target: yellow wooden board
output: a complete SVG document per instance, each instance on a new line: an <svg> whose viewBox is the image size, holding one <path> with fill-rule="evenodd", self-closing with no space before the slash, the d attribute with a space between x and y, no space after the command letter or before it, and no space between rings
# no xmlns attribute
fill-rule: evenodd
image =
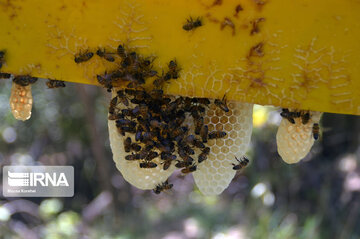
<svg viewBox="0 0 360 239"><path fill-rule="evenodd" d="M133 0L99 0L77 1L14 0L0 2L0 50L6 50L5 63L1 71L16 74L30 74L38 77L90 84L97 84L96 75L118 67L117 63L109 63L95 55L90 61L79 64L74 63L74 55L80 51L90 50L94 52L99 46L115 50L119 44L125 44L128 48L147 56L151 55L155 57L154 68L159 72L166 68L169 61L175 58L181 68L180 79L173 81L164 88L168 94L221 98L226 92L227 98L247 102L318 111L360 115L360 1L356 0L270 0L204 1L186 0L180 1L151 0L147 1ZM183 26L189 17L201 18L203 25L191 31L184 31Z"/></svg>

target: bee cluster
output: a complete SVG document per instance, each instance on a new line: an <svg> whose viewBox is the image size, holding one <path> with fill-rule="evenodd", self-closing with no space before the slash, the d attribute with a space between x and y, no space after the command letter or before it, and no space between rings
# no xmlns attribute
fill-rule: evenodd
<svg viewBox="0 0 360 239"><path fill-rule="evenodd" d="M155 58L142 56L133 51L129 52L123 45L119 45L116 53L105 53L120 59L117 69L97 76L98 82L110 92L116 86L125 84L127 88L116 91L116 95L110 101L108 119L115 121L118 133L124 137L124 149L127 154L124 160L131 161L137 161L139 168L146 169L160 167L164 170L168 170L172 165L180 169L183 174L187 174L197 170L197 165L205 161L210 151L210 147L205 146L208 141L226 136L225 132L216 130L209 132L208 127L204 122L204 116L207 108L211 103L208 98L172 97L165 95L162 89L163 85L173 79L178 79L180 70L175 59L168 63L166 71L159 74L154 70L152 64ZM166 181L156 186L153 192L158 193L164 190L169 189L173 186ZM214 104L227 113L229 110L226 103L226 96L221 100L215 100ZM145 83L153 77L152 86L145 88ZM109 57L104 59L113 62ZM86 51L88 57L90 52ZM156 163L154 159L159 159Z"/></svg>
<svg viewBox="0 0 360 239"><path fill-rule="evenodd" d="M133 161L138 161L140 168L149 168L162 167L163 170L168 170L173 163L176 168L180 168L183 175L196 171L198 164L205 161L210 151L210 147L206 146L207 141L223 137L227 134L222 131L214 131L208 132L208 126L204 124L204 120L203 116L210 101L205 98L194 98L184 97L172 98L164 95L162 89L154 89L149 92L143 89L128 89L117 91L117 94L111 101L109 109L109 120L115 120L118 133L125 137L124 144L125 152L129 153L124 160ZM191 133L191 123L186 122L187 118L193 120L194 129L194 133ZM161 188L168 188L167 184L157 185L157 191ZM156 158L161 158L161 165L159 165L152 160ZM199 152L197 159L193 156Z"/></svg>

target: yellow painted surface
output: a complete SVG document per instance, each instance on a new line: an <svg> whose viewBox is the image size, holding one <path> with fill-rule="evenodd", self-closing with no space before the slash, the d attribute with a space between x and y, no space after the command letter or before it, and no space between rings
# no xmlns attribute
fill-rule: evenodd
<svg viewBox="0 0 360 239"><path fill-rule="evenodd" d="M133 0L90 0L86 1L70 0L53 1L37 0L2 0L0 4L0 50L6 49L6 63L0 71L16 74L29 74L39 77L91 84L97 84L96 75L116 68L118 63L109 63L95 55L89 62L78 64L74 63L74 54L87 49L94 51L100 46L115 50L120 43L146 56L151 55L155 56L154 67L159 72L166 68L168 62L175 57L181 69L181 78L167 85L165 89L168 94L221 98L226 92L229 99L254 103L327 112L354 114L360 115L360 0L279 0L205 1L185 0L179 1L151 0L147 1ZM188 32L181 28L189 16L202 18L203 26ZM264 44L261 52L250 54L252 48L260 43ZM243 9L236 14L235 10L239 3ZM258 32L254 27L254 21L258 21Z"/></svg>

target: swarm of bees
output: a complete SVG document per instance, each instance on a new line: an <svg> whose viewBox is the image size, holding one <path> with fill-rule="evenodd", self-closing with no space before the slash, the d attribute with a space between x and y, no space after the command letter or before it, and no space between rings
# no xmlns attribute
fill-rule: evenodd
<svg viewBox="0 0 360 239"><path fill-rule="evenodd" d="M181 173L185 175L196 171L199 164L207 160L210 148L205 145L208 141L226 137L226 132L216 130L209 132L208 126L204 124L204 115L211 102L208 98L172 97L165 95L162 89L164 85L179 78L181 69L175 59L169 61L165 69L160 73L153 68L154 57L145 57L134 51L129 50L126 46L120 44L115 52L107 51L100 49L95 54L108 61L117 63L118 68L112 71L97 75L98 82L110 92L117 86L126 85L126 89L116 90L116 96L111 99L109 107L109 120L115 121L118 133L124 137L124 149L127 154L125 160L138 163L140 169L149 169L159 167L167 171L172 165L181 169ZM229 112L225 94L222 100L215 100L214 104L225 112ZM171 189L172 185L166 181L154 189L155 194L166 190ZM79 58L89 60L91 51L84 52L75 56L75 63ZM193 133L189 122L185 119L190 119L195 128ZM145 88L145 83L152 80L150 87ZM193 23L196 27L200 23ZM161 160L155 162L155 158Z"/></svg>
<svg viewBox="0 0 360 239"><path fill-rule="evenodd" d="M311 117L310 112L301 110L300 111L294 110L296 111L290 111L289 109L285 108L283 108L281 113L280 114L283 118L287 119L290 123L295 124L295 119L297 118L301 118L301 122L304 126L305 125L310 121ZM312 133L315 140L316 140L320 137L319 136L320 127L318 123L314 123L312 129Z"/></svg>

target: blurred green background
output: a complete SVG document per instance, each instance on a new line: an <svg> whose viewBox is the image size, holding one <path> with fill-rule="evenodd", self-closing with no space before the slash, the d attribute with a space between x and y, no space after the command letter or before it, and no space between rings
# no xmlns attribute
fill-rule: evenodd
<svg viewBox="0 0 360 239"><path fill-rule="evenodd" d="M170 192L156 195L150 191L138 190L125 182L113 163L109 142L107 126L107 110L110 94L98 87L68 83L65 89L47 89L44 81L40 80L33 86L34 107L31 119L25 122L16 121L11 114L8 102L10 93L11 82L2 80L0 87L0 165L73 165L75 169L75 196L71 198L0 198L0 238L117 238L173 239L198 238L229 239L254 238L300 238L335 238L339 239L360 238L360 118L355 116L324 114L322 121L323 134L306 158L296 165L286 165L277 154L275 137L280 118L278 108L255 106L254 113L254 127L252 139L248 154L251 161L249 166L238 174L227 189L219 197L203 197L195 187L191 175L185 177L175 174L170 179L175 186Z"/></svg>

